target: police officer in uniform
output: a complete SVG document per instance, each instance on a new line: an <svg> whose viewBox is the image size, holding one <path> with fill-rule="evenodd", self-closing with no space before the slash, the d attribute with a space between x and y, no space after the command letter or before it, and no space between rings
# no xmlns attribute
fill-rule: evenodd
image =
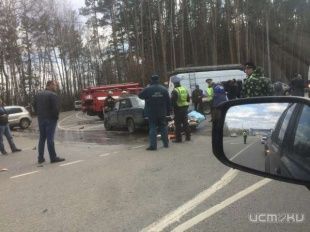
<svg viewBox="0 0 310 232"><path fill-rule="evenodd" d="M145 100L145 115L149 121L149 140L150 146L145 150L151 150L149 151L157 150L157 131L160 131L163 144L164 147L167 148L169 147L168 136L167 119L166 117L170 115L171 110L171 106L169 94L167 88L163 86L159 83L159 76L154 74L151 78L151 82L149 86L142 90L138 97Z"/></svg>
<svg viewBox="0 0 310 232"><path fill-rule="evenodd" d="M186 141L190 141L191 137L190 126L189 128L188 118L187 113L188 115L188 110L190 99L189 93L185 87L181 86L179 77L174 76L176 77L172 77L171 81L174 83L174 87L175 87L171 94L171 100L174 112L175 118L174 116L176 140L173 142L180 143L182 142L182 131L185 131Z"/></svg>

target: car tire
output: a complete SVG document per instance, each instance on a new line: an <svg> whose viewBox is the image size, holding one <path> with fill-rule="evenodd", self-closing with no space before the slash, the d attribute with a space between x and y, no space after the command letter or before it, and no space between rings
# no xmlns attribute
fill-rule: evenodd
<svg viewBox="0 0 310 232"><path fill-rule="evenodd" d="M25 129L29 127L31 122L30 121L30 120L26 118L22 118L24 119L21 119L20 124L19 124L22 129Z"/></svg>
<svg viewBox="0 0 310 232"><path fill-rule="evenodd" d="M104 126L106 130L107 131L108 131L112 130L112 126L109 121L110 120L105 119L107 120L104 120Z"/></svg>
<svg viewBox="0 0 310 232"><path fill-rule="evenodd" d="M127 128L129 133L134 133L136 129L135 126L134 120L132 118L128 118L130 119L127 119Z"/></svg>

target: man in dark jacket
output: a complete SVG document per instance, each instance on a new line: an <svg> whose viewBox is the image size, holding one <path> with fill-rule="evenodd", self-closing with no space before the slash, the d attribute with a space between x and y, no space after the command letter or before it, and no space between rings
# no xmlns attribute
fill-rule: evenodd
<svg viewBox="0 0 310 232"><path fill-rule="evenodd" d="M59 101L58 97L56 93L58 86L57 82L53 80L49 80L46 85L46 89L44 91L40 92L35 96L34 105L34 109L38 117L38 121L40 134L38 149L38 164L45 162L44 155L45 140L47 142L47 146L49 153L51 163L61 162L66 160L57 156L55 149L54 140L54 136L56 128L59 115Z"/></svg>
<svg viewBox="0 0 310 232"><path fill-rule="evenodd" d="M174 83L174 89L172 92L171 100L174 112L174 117L176 138L174 142L179 143L183 142L182 141L182 129L185 133L186 139L186 141L190 141L191 137L190 126L189 128L188 117L188 110L190 98L187 89L180 84L180 80L178 77L174 77L170 80Z"/></svg>
<svg viewBox="0 0 310 232"><path fill-rule="evenodd" d="M5 149L3 142L3 136L5 136L6 137L11 149L13 153L21 151L21 149L18 149L15 144L13 140L13 139L9 125L8 120L8 114L4 107L4 105L2 99L0 99L0 151L3 155L7 155L8 154L6 150Z"/></svg>
<svg viewBox="0 0 310 232"><path fill-rule="evenodd" d="M304 97L304 95L305 81L301 78L303 77L299 74L295 74L295 76L291 82L290 84L291 90L291 95L294 96L299 96Z"/></svg>
<svg viewBox="0 0 310 232"><path fill-rule="evenodd" d="M199 88L199 84L198 86L197 84L195 89L192 93L192 103L193 101L195 111L197 111L201 113L202 113L202 103L203 91Z"/></svg>
<svg viewBox="0 0 310 232"><path fill-rule="evenodd" d="M145 116L148 117L149 123L149 141L150 145L146 150L157 150L157 128L160 132L164 147L168 148L169 144L168 139L167 121L166 116L170 116L171 109L170 100L168 90L164 86L160 85L159 80L160 77L157 75L153 75L151 78L151 82L149 86L142 90L138 97L145 100Z"/></svg>

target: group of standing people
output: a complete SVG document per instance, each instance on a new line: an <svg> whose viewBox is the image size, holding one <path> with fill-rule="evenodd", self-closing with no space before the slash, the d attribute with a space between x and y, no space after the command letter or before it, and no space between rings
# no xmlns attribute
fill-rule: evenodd
<svg viewBox="0 0 310 232"><path fill-rule="evenodd" d="M190 142L191 138L191 133L189 125L188 120L187 114L190 101L190 96L186 88L180 85L180 80L178 77L174 77L172 81L175 87L171 94L171 99L170 97L167 88L160 84L159 79L161 78L157 75L153 75L151 78L151 82L149 86L142 90L142 92L138 95L141 99L145 100L145 114L149 121L149 147L146 149L152 151L157 150L157 132L160 132L162 141L165 148L169 148L168 130L167 125L168 121L168 117L174 112L175 131L176 137L173 142L180 143L182 142L182 131L186 132L185 133L185 140Z"/></svg>
<svg viewBox="0 0 310 232"><path fill-rule="evenodd" d="M145 113L149 121L149 146L146 150L157 150L157 133L159 130L165 148L169 147L167 122L170 115L174 113L175 130L176 138L173 142L182 143L182 132L185 131L185 141L191 141L191 133L187 115L190 102L190 95L185 87L181 86L180 79L176 76L171 78L174 85L174 89L171 94L170 98L167 88L161 85L159 81L160 77L157 75L153 75L149 86L144 89L139 95L140 98L145 100ZM195 110L203 114L203 101L207 102L211 109L211 118L215 117L212 109L221 103L229 100L242 97L246 98L250 97L267 96L271 96L273 91L270 81L262 77L262 73L256 67L252 62L247 62L244 66L244 70L247 76L243 84L234 79L229 81L225 86L221 83L214 84L211 78L206 80L208 86L204 94L197 84L191 96ZM35 98L33 106L38 118L39 129L40 133L38 149L38 164L45 162L44 153L45 142L47 141L47 146L49 153L51 163L60 162L66 160L57 156L54 143L54 136L59 115L59 100L57 94L58 84L54 79L47 82L45 90L38 93ZM3 101L0 98L0 152L4 155L8 154L4 147L3 140L3 136L6 137L13 153L21 151L15 144L8 123L8 115L4 107ZM291 81L291 89L292 95L303 96L304 92L304 82L299 74ZM115 100L110 92L107 101L108 110L112 109L115 103Z"/></svg>

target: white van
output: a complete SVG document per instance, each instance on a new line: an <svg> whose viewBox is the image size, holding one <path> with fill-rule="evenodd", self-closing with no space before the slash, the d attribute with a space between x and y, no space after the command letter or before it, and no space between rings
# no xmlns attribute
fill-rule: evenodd
<svg viewBox="0 0 310 232"><path fill-rule="evenodd" d="M174 76L176 76L181 79L181 85L185 87L189 91L190 95L194 89L196 85L199 85L200 89L205 92L208 85L206 82L207 79L212 79L214 83L226 81L234 79L239 80L243 80L246 78L246 74L244 73L242 65L238 64L231 65L222 65L210 66L192 67L178 68L169 75L169 85L168 89L170 94L174 88L174 86L170 79Z"/></svg>

